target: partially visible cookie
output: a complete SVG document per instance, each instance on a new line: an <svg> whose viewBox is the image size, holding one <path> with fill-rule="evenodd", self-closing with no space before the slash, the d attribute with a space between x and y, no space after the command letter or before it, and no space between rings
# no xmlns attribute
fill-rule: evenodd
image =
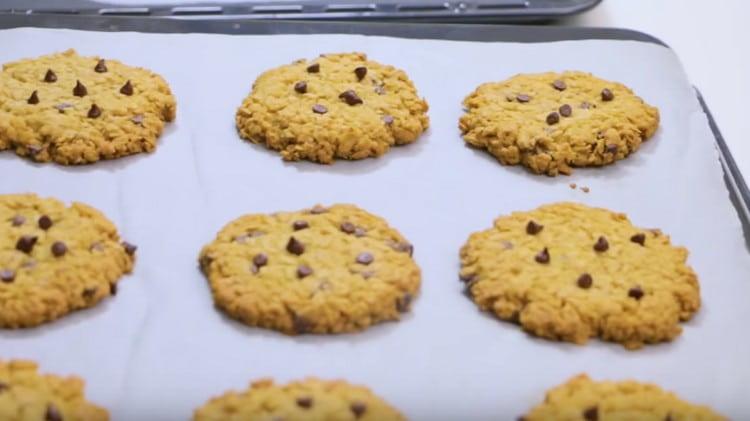
<svg viewBox="0 0 750 421"><path fill-rule="evenodd" d="M406 419L403 415L365 387L353 385L343 381L327 381L314 378L309 378L304 380L292 382L285 385L276 385L270 378L253 382L248 390L240 392L229 392L210 401L194 412L193 421L223 421L227 420L248 421L269 421L273 420L296 421L318 420L333 421L397 421L402 421Z"/></svg>
<svg viewBox="0 0 750 421"><path fill-rule="evenodd" d="M176 104L167 83L159 76L145 69L129 66L115 60L79 56L73 49L64 52L5 64L0 75L0 151L7 149L38 162L52 161L66 165L88 164L104 159L113 159L137 153L153 151L166 122L174 120Z"/></svg>
<svg viewBox="0 0 750 421"><path fill-rule="evenodd" d="M76 310L94 306L106 297L115 295L119 278L133 269L135 246L120 241L116 228L102 213L82 203L74 203L69 207L54 198L40 198L33 194L0 195L0 328L32 327L56 319Z"/></svg>
<svg viewBox="0 0 750 421"><path fill-rule="evenodd" d="M520 74L501 82L482 84L464 100L466 112L460 119L459 126L465 140L469 145L486 150L505 165L524 165L534 173L552 176L572 173L572 167L603 166L625 158L639 148L642 142L654 135L659 123L658 109L647 104L627 87L619 83L600 79L588 73L570 71L562 73Z"/></svg>
<svg viewBox="0 0 750 421"><path fill-rule="evenodd" d="M250 94L243 102L236 114L236 124L242 138L280 152L284 160L306 160L327 164L339 159L355 160L384 155L392 146L412 143L428 128L427 103L419 97L413 84L405 73L399 69L370 60L362 53L325 54L312 61L302 60L267 71L256 80Z"/></svg>
<svg viewBox="0 0 750 421"><path fill-rule="evenodd" d="M45 375L38 373L36 364L30 361L16 360L5 362L0 359L0 419L6 421L28 421L32 420L47 421L109 421L108 411L87 401L84 395L84 382L77 377L60 377L53 375Z"/></svg>
<svg viewBox="0 0 750 421"><path fill-rule="evenodd" d="M247 325L273 329L289 334L316 333L337 333L359 331L379 322L399 319L401 313L408 311L412 300L417 295L420 284L420 269L412 258L412 246L382 219L352 205L337 205L327 208L319 206L304 211L245 215L227 224L218 234L215 240L202 249L199 263L208 279L216 306Z"/></svg>
<svg viewBox="0 0 750 421"><path fill-rule="evenodd" d="M524 421L545 421L549 420L564 421L679 421L683 420L698 421L719 421L727 419L705 406L694 405L684 401L672 393L663 390L656 385L631 381L613 382L609 381L595 382L584 374L574 377L567 382L548 391L544 402L538 405L520 419Z"/></svg>
<svg viewBox="0 0 750 421"><path fill-rule="evenodd" d="M517 212L495 219L493 228L472 234L461 250L461 278L466 284L471 297L481 310L491 312L502 319L519 323L525 330L540 337L583 344L591 337L617 342L630 349L639 348L645 344L671 340L681 333L679 322L689 320L700 307L699 285L696 275L686 263L688 253L685 248L672 245L668 236L655 229L644 229L634 226L624 214L573 203L556 203L525 212Z"/></svg>

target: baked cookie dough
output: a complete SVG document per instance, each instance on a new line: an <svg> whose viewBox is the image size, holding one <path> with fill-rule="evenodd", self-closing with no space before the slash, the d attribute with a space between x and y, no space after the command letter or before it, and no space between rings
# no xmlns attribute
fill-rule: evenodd
<svg viewBox="0 0 750 421"><path fill-rule="evenodd" d="M545 338L584 344L591 336L619 343L629 349L637 349L646 344L672 340L681 333L680 322L689 320L700 307L699 284L695 273L686 263L688 253L685 248L672 245L668 236L655 229L644 229L633 226L624 214L573 203L556 203L525 212L517 212L495 219L493 228L472 234L461 250L461 280L466 282L470 296L481 310L493 313L501 319L518 323L529 333Z"/></svg>
<svg viewBox="0 0 750 421"><path fill-rule="evenodd" d="M94 306L105 298L116 294L118 278L132 270L136 247L120 240L115 227L102 213L82 203L74 203L69 207L54 198L40 198L33 194L0 195L0 328L16 328L31 327L57 319L73 311Z"/></svg>
<svg viewBox="0 0 750 421"><path fill-rule="evenodd" d="M36 364L30 361L14 360L5 362L0 359L0 420L7 421L109 421L108 411L87 401L84 396L84 382L76 377L60 377L53 375L38 373Z"/></svg>
<svg viewBox="0 0 750 421"><path fill-rule="evenodd" d="M699 421L721 421L726 419L709 408L688 403L682 400L672 393L663 390L656 385L631 381L614 382L610 381L595 382L585 375L580 375L547 392L545 401L534 408L530 412L519 419L525 421L545 421L549 420L564 421L678 421L682 420Z"/></svg>
<svg viewBox="0 0 750 421"><path fill-rule="evenodd" d="M327 208L319 206L304 211L245 215L229 223L218 234L215 240L203 248L200 254L200 265L209 282L215 304L232 317L248 325L278 330L287 334L322 333L337 333L359 331L379 322L400 319L400 314L408 310L420 287L420 269L412 258L412 246L382 219L352 205L335 205Z"/></svg>
<svg viewBox="0 0 750 421"><path fill-rule="evenodd" d="M79 56L73 49L64 52L5 64L0 75L0 150L13 150L16 154L38 162L54 162L65 165L89 164L104 159L112 159L143 152L152 152L166 122L175 119L175 101L166 82L159 76L145 69L128 66L116 60Z"/></svg>
<svg viewBox="0 0 750 421"><path fill-rule="evenodd" d="M412 143L427 129L429 122L427 115L428 105L417 93L415 87L403 71L368 59L363 53L325 54L312 61L302 60L267 71L256 80L250 93L236 113L236 125L242 138L280 152L284 160L306 160L326 164L333 163L335 159L355 160L381 156L393 146Z"/></svg>
<svg viewBox="0 0 750 421"><path fill-rule="evenodd" d="M659 109L647 104L624 85L598 78L588 73L570 71L562 73L520 74L502 82L482 84L464 100L466 112L460 119L459 126L465 140L469 145L486 150L504 165L524 165L534 173L552 176L572 173L572 167L603 166L625 158L639 148L642 142L654 135L659 123Z"/></svg>

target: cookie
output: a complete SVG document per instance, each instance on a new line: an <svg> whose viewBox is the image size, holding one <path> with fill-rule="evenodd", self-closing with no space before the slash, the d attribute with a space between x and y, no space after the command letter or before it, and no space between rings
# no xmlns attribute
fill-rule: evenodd
<svg viewBox="0 0 750 421"><path fill-rule="evenodd" d="M631 381L614 382L610 381L594 382L585 374L574 377L567 382L547 392L545 401L534 408L530 412L519 419L525 421L544 421L548 420L567 421L668 421L688 420L693 421L721 421L727 419L708 408L687 403L672 393L663 390L656 385Z"/></svg>
<svg viewBox="0 0 750 421"><path fill-rule="evenodd" d="M278 330L287 334L318 333L338 333L359 331L379 322L400 319L400 314L407 311L420 286L420 269L412 258L413 247L382 219L352 205L336 205L328 208L319 206L303 211L245 215L229 223L218 234L215 240L202 249L199 260L201 267L209 282L215 304L232 317L248 325Z"/></svg>
<svg viewBox="0 0 750 421"><path fill-rule="evenodd" d="M79 56L73 49L64 52L5 64L0 75L0 150L11 150L21 156L40 162L52 161L65 165L89 164L104 159L112 159L143 152L152 152L166 122L175 119L175 101L166 82L159 76L145 69L128 66L118 61L94 57Z"/></svg>
<svg viewBox="0 0 750 421"><path fill-rule="evenodd" d="M647 104L623 84L600 79L588 73L570 71L562 73L520 74L502 82L482 84L464 100L466 112L460 119L459 127L467 144L487 151L505 165L524 165L534 173L552 176L572 173L572 167L604 166L625 158L638 149L642 143L653 135L659 123L658 109Z"/></svg>
<svg viewBox="0 0 750 421"><path fill-rule="evenodd" d="M84 382L76 377L60 377L53 375L38 373L36 364L30 361L16 360L5 362L0 359L0 419L8 421L44 420L49 421L109 421L108 411L87 401L84 395Z"/></svg>
<svg viewBox="0 0 750 421"><path fill-rule="evenodd" d="M116 294L118 280L122 275L131 271L134 263L135 246L125 242L121 243L115 226L100 212L82 203L74 203L69 207L54 198L40 198L32 194L0 195L0 327L5 328L31 327L57 319L73 311L94 306L105 298Z"/></svg>
<svg viewBox="0 0 750 421"><path fill-rule="evenodd" d="M461 280L466 282L469 295L481 310L493 313L501 319L518 323L529 333L545 338L584 344L591 336L619 343L630 349L637 349L646 344L672 340L681 333L680 321L688 321L701 305L697 276L686 263L688 253L685 248L671 245L669 237L658 230L637 228L624 214L573 203L556 203L525 212L517 212L495 219L493 228L472 234L461 250Z"/></svg>
<svg viewBox="0 0 750 421"><path fill-rule="evenodd" d="M300 60L265 72L255 82L251 92L236 112L236 124L242 138L280 152L284 160L307 160L330 165L336 159L356 160L384 155L393 145L405 145L413 142L428 128L427 103L419 97L413 84L403 71L368 59L364 53L322 55L313 61Z"/></svg>
<svg viewBox="0 0 750 421"><path fill-rule="evenodd" d="M226 420L269 421L275 420L294 421L320 420L333 421L368 421L404 421L405 417L365 387L352 385L343 381L326 381L313 378L309 378L301 381L297 381L284 385L276 385L270 378L253 382L248 390L241 392L229 392L210 401L194 412L193 421L222 421Z"/></svg>

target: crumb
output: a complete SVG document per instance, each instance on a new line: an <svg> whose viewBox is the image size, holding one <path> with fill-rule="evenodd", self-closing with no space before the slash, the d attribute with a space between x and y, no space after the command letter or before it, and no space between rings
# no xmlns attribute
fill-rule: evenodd
<svg viewBox="0 0 750 421"><path fill-rule="evenodd" d="M571 183L570 185L569 183L569 187L572 189L576 189L577 185L575 183Z"/></svg>
<svg viewBox="0 0 750 421"><path fill-rule="evenodd" d="M590 190L589 187L583 186L580 189L585 193L589 193Z"/></svg>

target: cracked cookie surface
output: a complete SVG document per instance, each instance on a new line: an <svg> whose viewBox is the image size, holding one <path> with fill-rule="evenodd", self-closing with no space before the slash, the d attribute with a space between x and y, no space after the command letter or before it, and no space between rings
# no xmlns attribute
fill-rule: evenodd
<svg viewBox="0 0 750 421"><path fill-rule="evenodd" d="M89 164L100 160L117 158L137 153L153 151L166 122L174 120L176 105L167 83L159 76L145 69L128 66L116 60L80 56L73 49L63 52L5 64L0 75L0 150L11 150L21 156L40 162L52 161L65 165Z"/></svg>
<svg viewBox="0 0 750 421"><path fill-rule="evenodd" d="M696 275L686 263L688 253L685 248L672 245L668 236L655 229L642 229L632 225L624 214L573 203L556 203L525 212L517 212L495 219L493 228L472 234L461 250L461 280L466 282L470 296L481 310L493 313L501 319L518 323L529 333L545 338L584 344L591 336L620 343L628 349L637 349L645 344L672 340L681 333L680 322L689 320L700 307L699 285Z"/></svg>
<svg viewBox="0 0 750 421"><path fill-rule="evenodd" d="M325 54L312 61L302 60L267 71L256 80L250 94L243 102L236 114L236 126L242 138L280 152L283 159L292 161L303 160L329 164L338 159L354 160L381 156L393 146L412 143L427 129L429 122L427 115L428 104L418 96L415 86L403 71L368 59L364 53Z"/></svg>
<svg viewBox="0 0 750 421"><path fill-rule="evenodd" d="M420 287L420 270L412 257L413 246L383 219L351 205L335 205L327 208L319 206L304 211L245 215L227 224L212 242L201 251L199 260L201 267L209 282L215 304L231 316L248 325L273 329L289 334L318 333L337 333L358 331L380 322L399 319L400 314L408 310Z"/></svg>
<svg viewBox="0 0 750 421"><path fill-rule="evenodd" d="M503 81L482 84L464 100L465 113L459 121L459 127L467 144L487 151L505 165L524 165L534 173L552 176L571 173L574 167L604 166L623 159L638 149L642 143L654 134L659 124L659 109L647 104L627 87L622 84L601 79L584 72L569 71L562 73L520 74Z"/></svg>
<svg viewBox="0 0 750 421"><path fill-rule="evenodd" d="M68 207L58 200L51 198L40 198L33 194L0 195L0 327L7 328L31 327L57 319L73 311L94 306L107 297L115 295L118 282L122 275L131 272L134 262L135 246L120 241L116 228L101 212L87 205L74 202Z"/></svg>

